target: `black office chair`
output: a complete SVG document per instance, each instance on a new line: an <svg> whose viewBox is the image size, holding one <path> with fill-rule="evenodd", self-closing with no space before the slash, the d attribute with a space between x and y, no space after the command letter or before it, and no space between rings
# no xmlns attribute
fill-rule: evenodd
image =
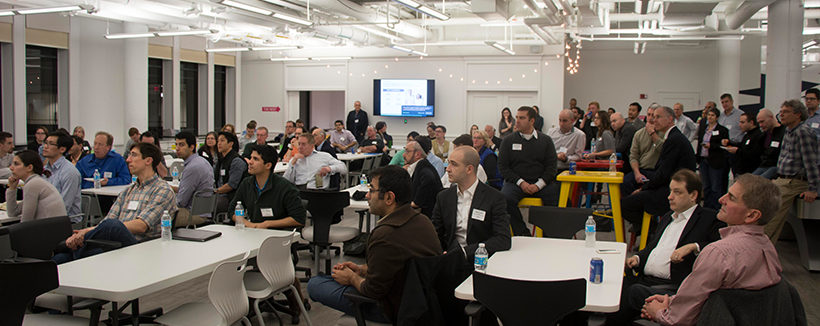
<svg viewBox="0 0 820 326"><path fill-rule="evenodd" d="M359 230L355 228L337 226L332 224L332 219L335 213L349 206L350 198L348 192L334 192L322 191L302 190L299 195L303 200L307 200L306 208L310 213L312 222L312 226L307 226L302 229L302 238L309 241L314 247L315 267L315 271L318 275L319 269L319 261L322 256L322 252L330 247L332 243L336 243L346 241L355 237L359 234ZM331 265L330 259L326 259L326 274L330 275Z"/></svg>
<svg viewBox="0 0 820 326"><path fill-rule="evenodd" d="M473 278L474 296L477 301L469 304L465 309L465 313L472 318L472 326L478 326L480 315L485 307L494 313L504 325L554 325L562 317L585 306L586 302L586 280L582 278L562 281L527 281L507 279L479 272L473 272Z"/></svg>
<svg viewBox="0 0 820 326"><path fill-rule="evenodd" d="M91 314L89 319L66 315L51 315L47 313L35 314L26 314L26 309L34 298L59 286L57 267L53 261L10 262L0 262L0 279L4 280L0 284L0 293L5 293L0 298L0 325L85 325L94 326L98 325L102 306L108 302L97 300L87 300L74 306L74 309L90 309Z"/></svg>
<svg viewBox="0 0 820 326"><path fill-rule="evenodd" d="M804 326L808 324L803 304L797 291L786 279L782 278L780 283L758 290L734 289L722 289L712 292L704 304L698 319L697 326L740 325L787 325Z"/></svg>
<svg viewBox="0 0 820 326"><path fill-rule="evenodd" d="M584 229L585 223L589 216L593 215L593 209L573 208L567 208L544 206L531 206L529 209L529 223L533 224L541 229L543 233L543 237L565 239L571 239L580 230Z"/></svg>

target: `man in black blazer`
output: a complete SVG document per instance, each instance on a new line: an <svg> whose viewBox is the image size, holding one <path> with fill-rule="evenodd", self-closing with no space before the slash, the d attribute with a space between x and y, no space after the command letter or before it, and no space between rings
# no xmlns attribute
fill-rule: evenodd
<svg viewBox="0 0 820 326"><path fill-rule="evenodd" d="M407 143L403 156L405 160L405 167L412 178L412 187L413 199L410 205L415 209L420 209L421 213L431 219L432 214L436 201L436 196L442 189L442 185L436 169L427 159L427 154L433 145L429 141L425 139Z"/></svg>
<svg viewBox="0 0 820 326"><path fill-rule="evenodd" d="M634 226L640 226L643 218L643 213L646 212L654 216L662 216L668 212L670 208L667 198L669 194L668 186L673 174L681 169L696 170L695 156L690 141L674 126L674 111L666 105L654 111L655 128L654 133L662 133L666 135L658 161L652 174L646 176L649 180L640 188L636 190L631 194L626 194L621 203L622 216ZM654 229L656 224L653 219L650 225L650 235Z"/></svg>
<svg viewBox="0 0 820 326"><path fill-rule="evenodd" d="M670 195L668 201L672 210L662 217L655 237L645 248L625 261L626 276L623 280L620 308L619 312L607 314L607 325L627 325L638 316L646 298L655 294L674 294L682 282L691 272L698 253L710 243L720 239L719 229L727 225L716 218L717 211L702 207L697 204L701 199L702 182L694 172L684 169L675 174L669 184ZM633 271L639 275L634 276Z"/></svg>
<svg viewBox="0 0 820 326"><path fill-rule="evenodd" d="M615 113L610 117L612 130L615 130L616 152L621 154L621 158L625 163L622 171L626 174L631 172L630 160L629 158L631 153L632 141L637 130L634 125L626 121L621 113Z"/></svg>
<svg viewBox="0 0 820 326"><path fill-rule="evenodd" d="M738 175L749 173L753 173L760 165L762 161L762 156L766 148L764 147L765 135L758 126L756 116L751 113L744 113L740 118L740 128L745 134L742 140L739 144L729 142L724 139L724 143L729 143L727 151L739 157L738 168Z"/></svg>
<svg viewBox="0 0 820 326"><path fill-rule="evenodd" d="M454 241L463 248L469 262L473 261L474 255L479 243L484 243L489 255L498 251L509 250L511 246L511 241L509 216L506 210L506 199L501 192L481 182L477 178L476 172L481 158L473 147L459 146L450 155L447 170L450 182L454 185L438 194L432 217L432 222L436 229L443 250L447 250Z"/></svg>
<svg viewBox="0 0 820 326"><path fill-rule="evenodd" d="M317 127L313 127L311 131L317 144L316 146L316 150L330 154L333 158L337 158L336 152L330 143L326 136L326 132L322 129Z"/></svg>

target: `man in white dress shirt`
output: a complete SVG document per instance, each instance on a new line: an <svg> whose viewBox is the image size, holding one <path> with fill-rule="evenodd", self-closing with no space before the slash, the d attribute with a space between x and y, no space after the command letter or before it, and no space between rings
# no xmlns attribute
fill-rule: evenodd
<svg viewBox="0 0 820 326"><path fill-rule="evenodd" d="M305 187L308 189L326 189L330 184L330 175L337 173L346 174L347 170L344 164L327 153L321 152L315 150L315 140L312 134L306 133L299 134L298 145L298 153L294 154L286 171L283 176L287 180L294 183L298 187Z"/></svg>

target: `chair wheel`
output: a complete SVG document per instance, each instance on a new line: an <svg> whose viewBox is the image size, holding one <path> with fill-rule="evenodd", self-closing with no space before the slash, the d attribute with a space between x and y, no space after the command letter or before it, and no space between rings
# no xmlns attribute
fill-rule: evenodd
<svg viewBox="0 0 820 326"><path fill-rule="evenodd" d="M291 324L298 325L300 321L300 318L298 317L292 317Z"/></svg>
<svg viewBox="0 0 820 326"><path fill-rule="evenodd" d="M305 309L306 310L311 310L311 305L308 299L304 299L303 301L305 302L303 302Z"/></svg>

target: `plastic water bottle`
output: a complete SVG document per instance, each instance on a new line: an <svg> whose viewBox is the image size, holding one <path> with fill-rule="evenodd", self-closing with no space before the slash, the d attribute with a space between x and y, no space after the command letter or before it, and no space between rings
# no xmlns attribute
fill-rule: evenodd
<svg viewBox="0 0 820 326"><path fill-rule="evenodd" d="M179 172L177 166L174 166L171 172L172 177L173 181L172 181L174 185L178 185L179 183Z"/></svg>
<svg viewBox="0 0 820 326"><path fill-rule="evenodd" d="M480 243L478 248L475 253L474 266L475 270L480 272L484 272L486 270L488 261L488 253L485 247L485 243Z"/></svg>
<svg viewBox="0 0 820 326"><path fill-rule="evenodd" d="M615 175L615 174L617 171L617 166L616 168L617 160L617 156L615 152L614 152L610 155L609 162L609 169L610 175Z"/></svg>
<svg viewBox="0 0 820 326"><path fill-rule="evenodd" d="M587 248L596 248L596 224L594 219L592 215L590 215L585 223L585 244Z"/></svg>
<svg viewBox="0 0 820 326"><path fill-rule="evenodd" d="M359 184L362 191L367 191L368 186L367 188L368 181L367 176L363 174L360 178L360 184Z"/></svg>
<svg viewBox="0 0 820 326"><path fill-rule="evenodd" d="M101 176L98 169L95 169L95 171L93 175L94 183L94 188L96 189L100 189L101 187Z"/></svg>
<svg viewBox="0 0 820 326"><path fill-rule="evenodd" d="M245 228L244 219L245 221L245 210L243 206L242 205L241 201L237 201L237 203L235 209L235 222L236 230L244 230Z"/></svg>
<svg viewBox="0 0 820 326"><path fill-rule="evenodd" d="M163 242L168 242L172 240L172 230L171 232L172 224L172 219L167 210L165 210L161 218L161 237Z"/></svg>
<svg viewBox="0 0 820 326"><path fill-rule="evenodd" d="M596 149L596 139L593 138L590 143L591 143L590 149L590 153L594 153L597 152Z"/></svg>
<svg viewBox="0 0 820 326"><path fill-rule="evenodd" d="M136 175L132 175L131 182L132 184L136 184L138 179Z"/></svg>

